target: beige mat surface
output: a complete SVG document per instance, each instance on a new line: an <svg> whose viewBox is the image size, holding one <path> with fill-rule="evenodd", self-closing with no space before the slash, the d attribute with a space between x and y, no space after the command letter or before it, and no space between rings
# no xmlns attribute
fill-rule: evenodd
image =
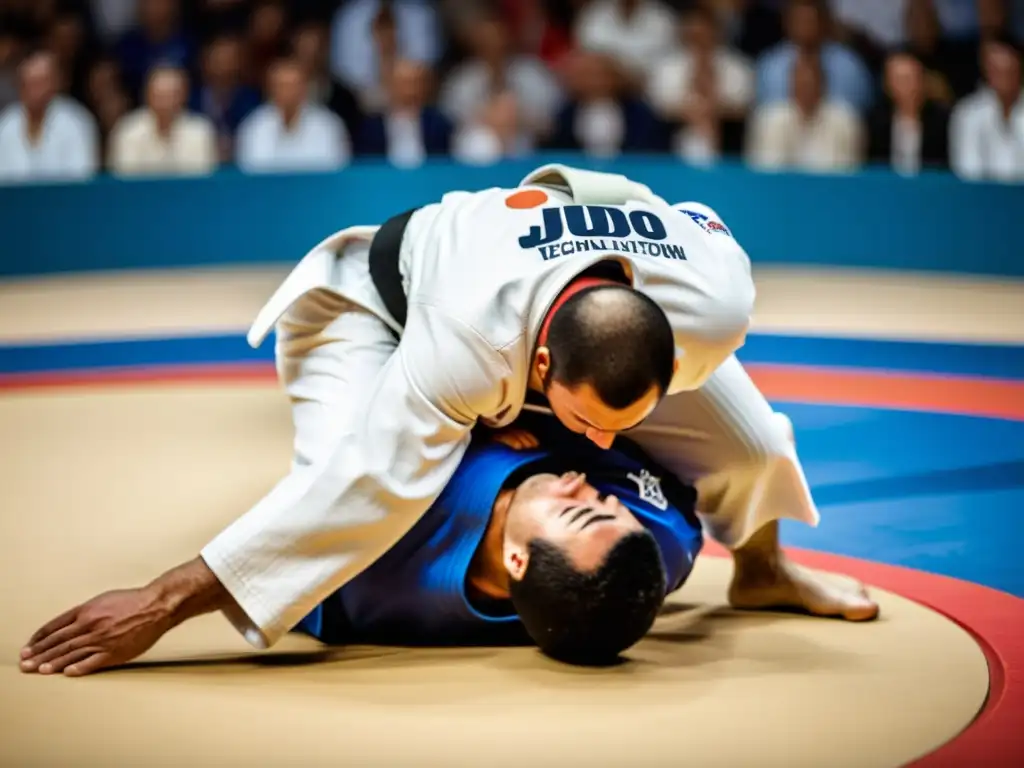
<svg viewBox="0 0 1024 768"><path fill-rule="evenodd" d="M194 553L219 527L260 497L286 469L289 457L288 409L273 387L200 387L25 392L0 397L0 427L6 454L0 469L0 616L0 766L286 766L341 765L368 766L816 766L897 766L939 745L966 726L985 701L988 674L982 653L966 633L940 616L893 594L879 593L884 619L866 626L788 616L738 614L722 608L729 569L725 560L703 559L677 601L682 607L658 621L654 634L630 652L629 662L610 670L577 670L546 661L531 649L406 649L358 648L324 651L312 640L292 636L270 653L252 654L220 617L206 617L171 634L137 667L81 680L24 676L16 670L16 650L35 626L72 604L108 587L136 585Z"/></svg>

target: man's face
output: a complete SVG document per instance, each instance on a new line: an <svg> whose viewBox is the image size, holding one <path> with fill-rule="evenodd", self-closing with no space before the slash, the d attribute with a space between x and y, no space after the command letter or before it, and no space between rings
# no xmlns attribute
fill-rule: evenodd
<svg viewBox="0 0 1024 768"><path fill-rule="evenodd" d="M234 83L237 79L241 70L241 46L238 40L233 38L224 38L213 43L207 52L205 63L207 81L217 84Z"/></svg>
<svg viewBox="0 0 1024 768"><path fill-rule="evenodd" d="M684 21L683 31L684 41L689 48L702 52L709 52L714 50L717 44L717 31L710 19L702 14L693 14Z"/></svg>
<svg viewBox="0 0 1024 768"><path fill-rule="evenodd" d="M311 75L317 75L323 68L326 56L326 35L323 28L311 25L302 28L296 32L293 38L293 45L296 58Z"/></svg>
<svg viewBox="0 0 1024 768"><path fill-rule="evenodd" d="M503 549L503 563L511 578L521 581L528 565L528 544L535 539L540 539L561 550L577 570L585 573L595 571L606 558L611 549L627 534L642 530L642 525L616 497L602 495L578 473L570 472L561 475L541 474L530 477L521 484L512 498L506 519Z"/></svg>
<svg viewBox="0 0 1024 768"><path fill-rule="evenodd" d="M543 384L544 393L552 412L565 427L575 433L584 435L595 444L604 449L610 448L617 433L633 428L650 415L661 399L661 392L655 384L637 401L621 410L613 409L603 402L590 384L585 383L575 387L569 387L553 379L550 375L550 355L546 347L540 347L535 355L534 366L538 377Z"/></svg>
<svg viewBox="0 0 1024 768"><path fill-rule="evenodd" d="M186 96L186 86L183 75L177 72L165 71L154 74L147 89L147 102L150 109L159 117L163 119L172 119L180 114L184 107Z"/></svg>
<svg viewBox="0 0 1024 768"><path fill-rule="evenodd" d="M1021 89L1021 64L1016 52L1006 46L990 43L984 48L983 59L985 77L990 87L1001 97L1010 100L1017 99Z"/></svg>
<svg viewBox="0 0 1024 768"><path fill-rule="evenodd" d="M32 112L44 110L57 93L57 81L55 65L51 58L39 56L23 63L21 74L20 98L25 108Z"/></svg>
<svg viewBox="0 0 1024 768"><path fill-rule="evenodd" d="M175 27L178 15L178 4L172 0L143 0L140 9L140 17L142 26L154 37L161 38L169 34Z"/></svg>
<svg viewBox="0 0 1024 768"><path fill-rule="evenodd" d="M919 61L909 56L895 55L888 60L886 67L886 83L893 100L897 105L918 105L924 100L924 75L923 68Z"/></svg>
<svg viewBox="0 0 1024 768"><path fill-rule="evenodd" d="M286 113L292 113L299 109L307 97L307 85L304 73L298 66L291 64L279 64L270 73L269 89L272 101L279 110Z"/></svg>
<svg viewBox="0 0 1024 768"><path fill-rule="evenodd" d="M393 66L390 82L390 97L392 107L398 109L420 109L426 101L427 83L427 73L423 66L414 62L400 61Z"/></svg>
<svg viewBox="0 0 1024 768"><path fill-rule="evenodd" d="M791 40L799 47L811 47L820 45L824 36L823 20L819 11L812 3L798 2L792 5L787 14L787 33Z"/></svg>

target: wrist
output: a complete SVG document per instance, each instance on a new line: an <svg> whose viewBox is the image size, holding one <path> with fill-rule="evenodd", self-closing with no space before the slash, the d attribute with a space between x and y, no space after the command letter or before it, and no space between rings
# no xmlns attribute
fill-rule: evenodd
<svg viewBox="0 0 1024 768"><path fill-rule="evenodd" d="M197 558L171 570L156 579L145 588L151 595L157 611L174 625L198 615L223 608L227 600L227 591L201 558Z"/></svg>

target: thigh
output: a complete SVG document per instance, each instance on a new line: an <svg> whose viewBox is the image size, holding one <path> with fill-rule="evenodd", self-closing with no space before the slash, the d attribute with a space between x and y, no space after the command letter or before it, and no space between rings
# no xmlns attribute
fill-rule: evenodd
<svg viewBox="0 0 1024 768"><path fill-rule="evenodd" d="M771 457L793 452L792 437L785 417L775 412L736 358L732 356L724 362L701 389L667 396L641 425L625 434L641 445L659 463L681 479L691 482L735 467L762 463Z"/></svg>
<svg viewBox="0 0 1024 768"><path fill-rule="evenodd" d="M357 413L383 367L397 347L397 338L379 317L329 291L316 291L301 298L278 322L276 352L279 377L292 403L294 429L294 466L303 466L313 463L336 442L339 433L347 429L352 416Z"/></svg>

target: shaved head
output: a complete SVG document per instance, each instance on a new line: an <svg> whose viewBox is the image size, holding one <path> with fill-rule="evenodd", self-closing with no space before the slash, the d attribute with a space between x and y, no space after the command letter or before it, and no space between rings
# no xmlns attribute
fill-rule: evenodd
<svg viewBox="0 0 1024 768"><path fill-rule="evenodd" d="M551 321L546 341L551 357L550 379L572 389L588 383L606 406L615 409L624 409L637 402L654 387L662 395L667 392L673 373L675 348L672 330L665 314L650 298L629 286L612 284L586 288L574 295L556 310Z"/></svg>

